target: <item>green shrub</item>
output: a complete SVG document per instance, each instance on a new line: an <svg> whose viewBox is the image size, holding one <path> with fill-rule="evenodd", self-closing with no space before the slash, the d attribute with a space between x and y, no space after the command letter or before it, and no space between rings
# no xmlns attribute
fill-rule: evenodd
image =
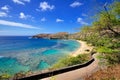
<svg viewBox="0 0 120 80"><path fill-rule="evenodd" d="M78 57L74 57L68 56L61 59L55 64L52 66L52 69L56 69L65 67L74 65L83 63L89 60L90 58L88 54L82 54L80 55L76 56Z"/></svg>
<svg viewBox="0 0 120 80"><path fill-rule="evenodd" d="M108 56L108 54L105 56L105 60L106 58L109 65L118 64L120 63L120 54L119 53L115 53L113 54L109 54Z"/></svg>
<svg viewBox="0 0 120 80"><path fill-rule="evenodd" d="M97 50L97 52L102 53L118 53L119 51L119 50L107 48L108 47L98 47Z"/></svg>
<svg viewBox="0 0 120 80"><path fill-rule="evenodd" d="M0 80L5 80L10 78L12 76L10 75L5 73L1 75L0 76Z"/></svg>

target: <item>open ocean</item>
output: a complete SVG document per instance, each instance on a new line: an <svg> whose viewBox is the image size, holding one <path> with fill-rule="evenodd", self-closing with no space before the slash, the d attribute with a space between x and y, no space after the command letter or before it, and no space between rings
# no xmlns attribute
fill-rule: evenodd
<svg viewBox="0 0 120 80"><path fill-rule="evenodd" d="M80 46L80 45L77 41L73 40L58 40L40 39L31 39L27 36L1 36L0 39L0 74L7 73L13 75L21 71L25 72L30 70L32 71L36 71L46 69L50 67L55 63L61 58L73 52L79 48Z"/></svg>

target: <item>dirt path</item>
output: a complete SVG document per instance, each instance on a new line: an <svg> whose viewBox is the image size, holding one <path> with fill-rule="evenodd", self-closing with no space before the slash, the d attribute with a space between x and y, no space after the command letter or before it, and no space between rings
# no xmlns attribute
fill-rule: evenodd
<svg viewBox="0 0 120 80"><path fill-rule="evenodd" d="M98 69L98 61L95 57L95 61L93 63L86 67L82 68L72 71L58 75L56 76L56 80L84 80L82 79L86 76L88 76L94 72ZM95 55L94 54L94 56L95 56Z"/></svg>

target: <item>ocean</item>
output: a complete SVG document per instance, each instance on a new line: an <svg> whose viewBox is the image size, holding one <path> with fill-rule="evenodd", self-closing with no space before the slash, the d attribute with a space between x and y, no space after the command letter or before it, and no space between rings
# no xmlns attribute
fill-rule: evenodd
<svg viewBox="0 0 120 80"><path fill-rule="evenodd" d="M29 38L29 36L1 36L0 39L0 74L6 73L12 75L13 75L17 73L23 71L21 72L34 71L40 71L46 69L50 67L54 64L61 58L67 55L68 55L76 50L80 47L80 45L77 41L73 40L57 40L43 39L39 39Z"/></svg>

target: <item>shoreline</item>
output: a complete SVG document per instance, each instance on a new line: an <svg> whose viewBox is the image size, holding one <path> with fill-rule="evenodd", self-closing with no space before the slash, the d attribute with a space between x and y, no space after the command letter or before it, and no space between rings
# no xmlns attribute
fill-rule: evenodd
<svg viewBox="0 0 120 80"><path fill-rule="evenodd" d="M94 62L87 66L82 68L71 71L56 75L51 77L44 78L41 80L49 80L53 79L58 80L79 80L83 79L88 76L89 76L95 72L99 69L99 64L98 66L99 60L95 57L99 54L94 54L93 57L95 60ZM75 57L80 54L86 54L90 52L91 51L93 51L91 50L95 47L91 46L84 41L78 40L76 40L80 43L80 47L74 52L70 54L71 56ZM90 51L85 51L88 49Z"/></svg>
<svg viewBox="0 0 120 80"><path fill-rule="evenodd" d="M80 54L88 53L92 51L93 47L94 46L89 46L85 41L77 40L76 41L80 43L80 46L77 50L70 54L71 56L75 57Z"/></svg>

